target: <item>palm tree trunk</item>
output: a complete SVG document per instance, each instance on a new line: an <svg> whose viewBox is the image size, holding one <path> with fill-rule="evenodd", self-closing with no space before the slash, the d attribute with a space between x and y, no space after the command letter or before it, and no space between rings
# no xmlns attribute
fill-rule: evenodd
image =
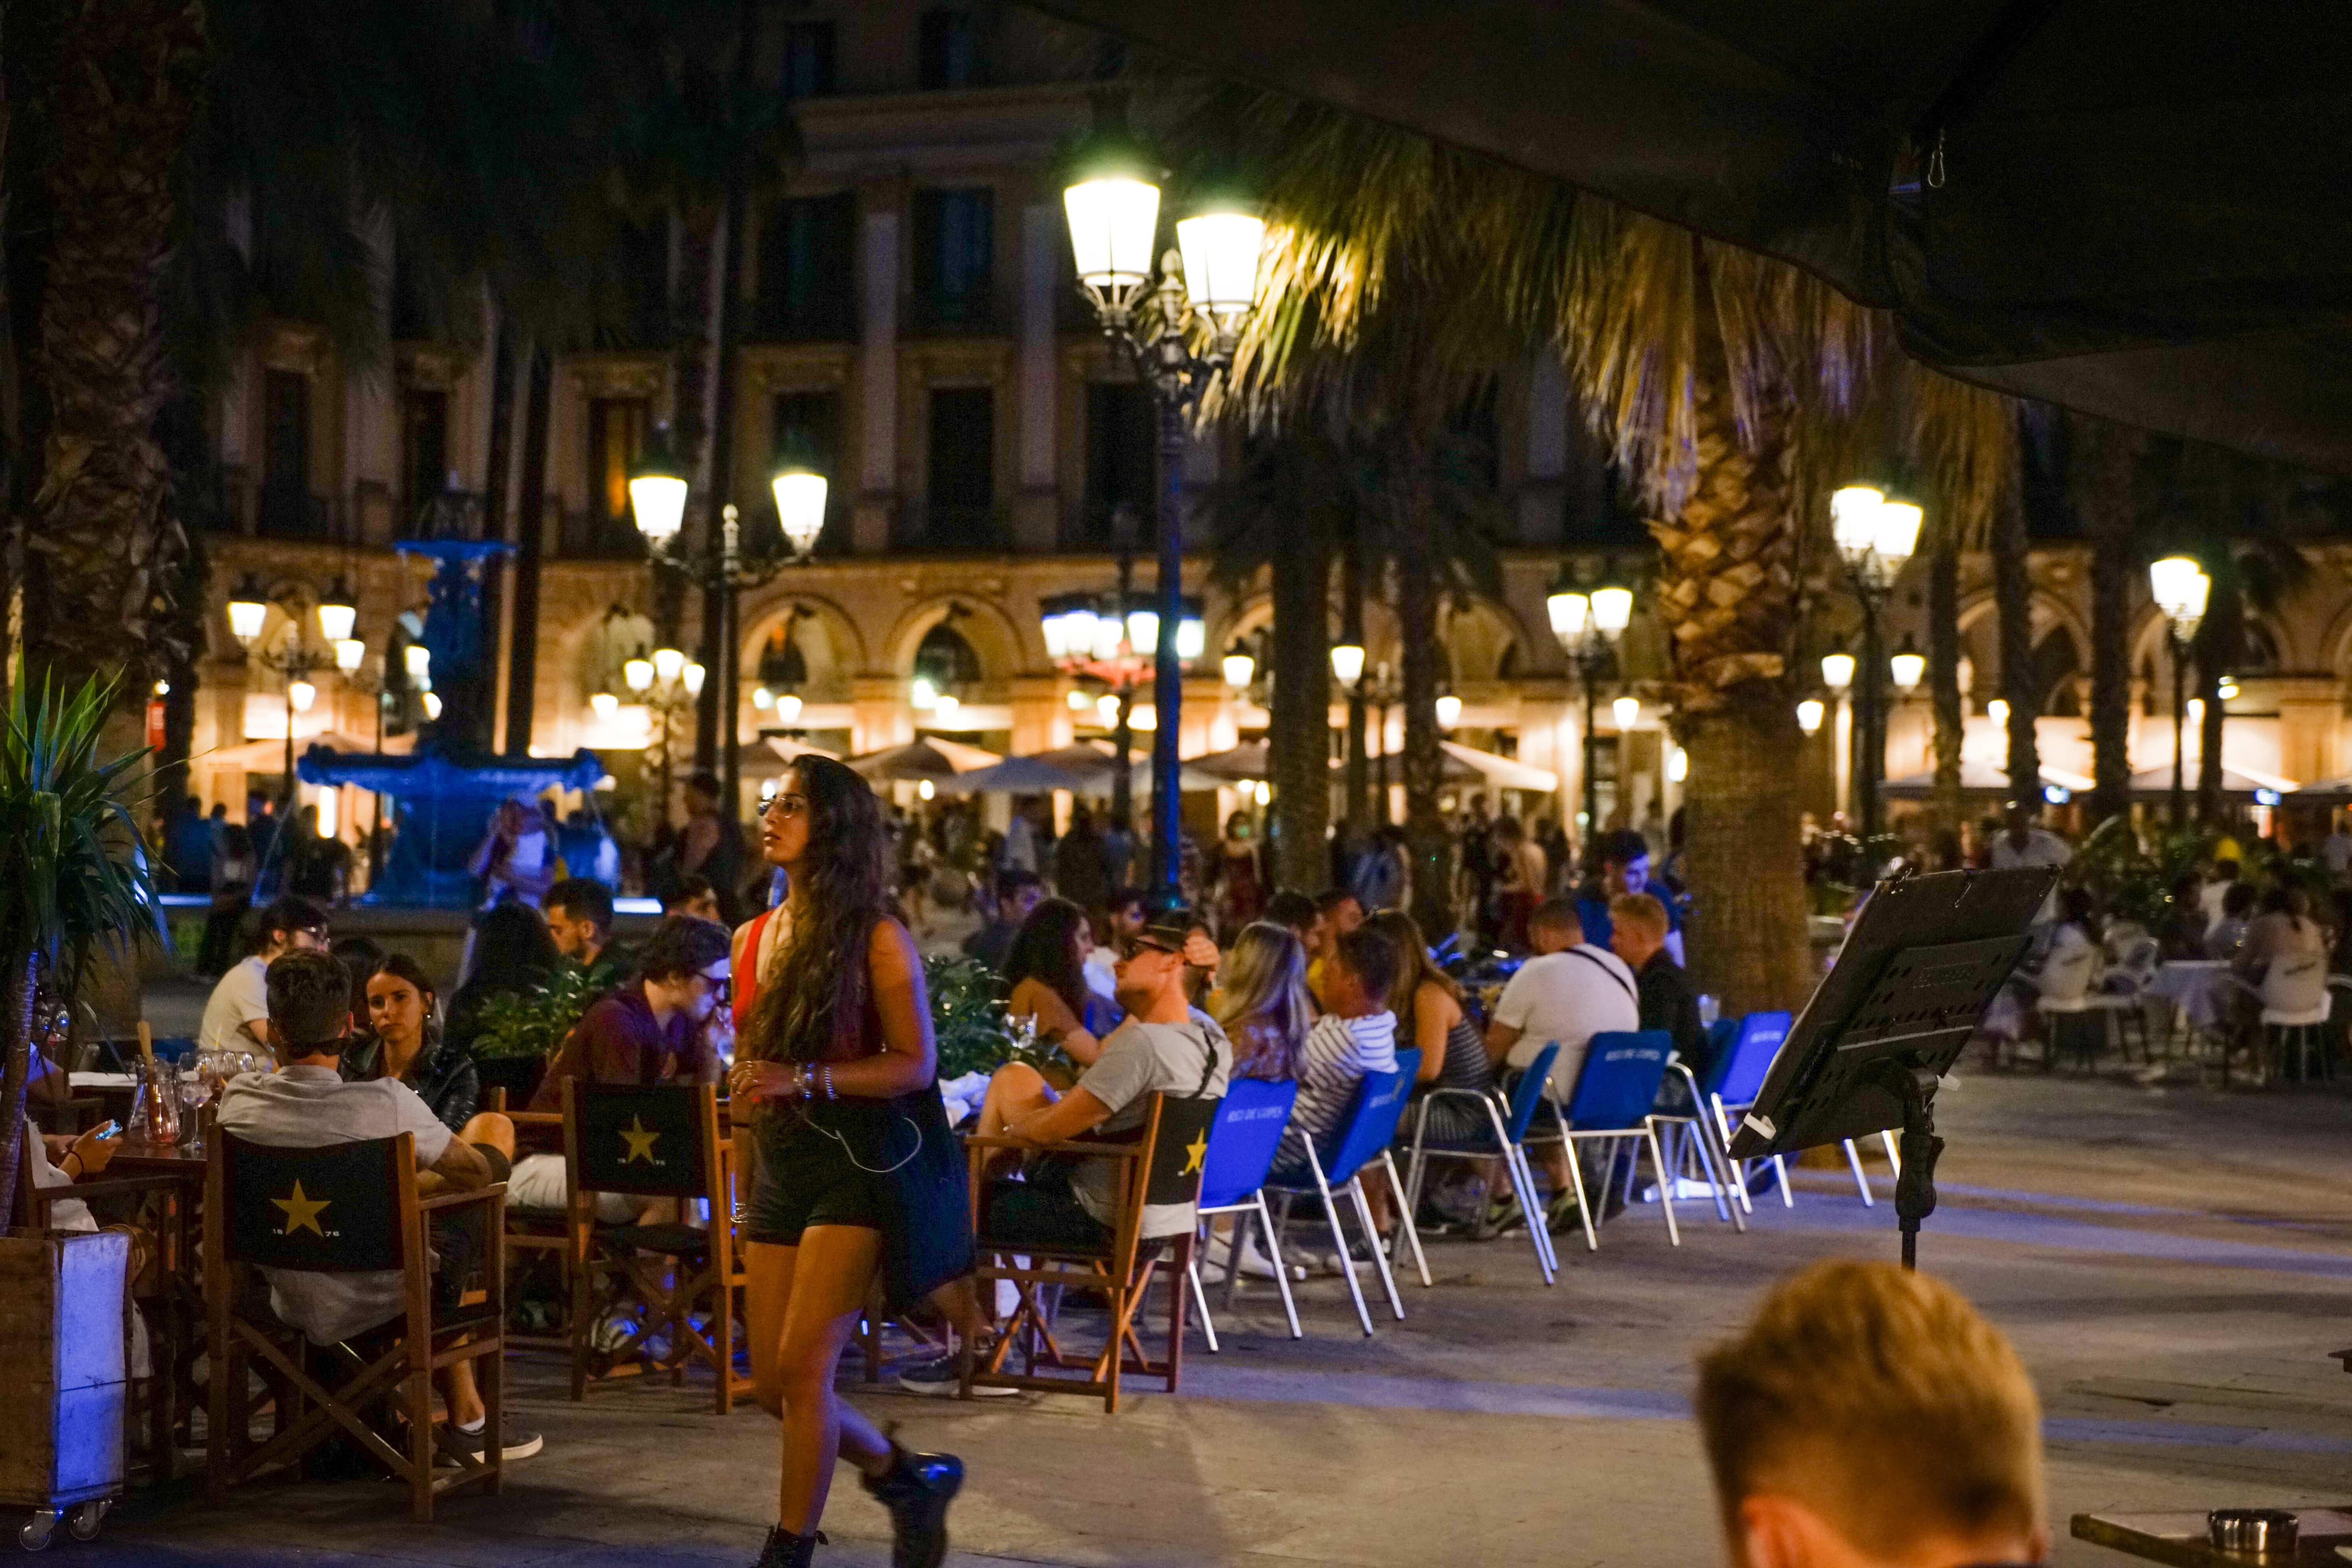
<svg viewBox="0 0 2352 1568"><path fill-rule="evenodd" d="M1947 520L1935 529L1929 562L1928 603L1930 691L1934 730L1934 818L1941 830L1958 834L1964 817L1961 787L1963 715L1958 674L1960 653L1958 611L1959 564L1958 520Z"/></svg>
<svg viewBox="0 0 2352 1568"><path fill-rule="evenodd" d="M1344 847L1351 850L1361 844L1370 826L1370 773L1367 753L1367 711L1360 678L1347 692L1346 752L1343 824L1352 841ZM1365 595L1366 542L1363 535L1370 520L1360 513L1351 520L1341 554L1342 638L1359 647L1365 647L1363 623ZM1363 673L1370 674L1369 662Z"/></svg>
<svg viewBox="0 0 2352 1568"><path fill-rule="evenodd" d="M0 1233L4 1233L16 1223L16 1183L22 1159L21 1146L26 1120L24 1109L29 1073L33 1014L36 997L34 957L27 954L10 958L4 990L0 990Z"/></svg>
<svg viewBox="0 0 2352 1568"><path fill-rule="evenodd" d="M1426 440L1415 436L1409 445L1406 506L1394 545L1401 630L1404 726L1402 767L1406 802L1406 836L1411 862L1411 910L1428 941L1441 941L1453 931L1453 842L1440 810L1443 759L1436 720L1438 592L1432 539L1431 455Z"/></svg>
<svg viewBox="0 0 2352 1568"><path fill-rule="evenodd" d="M2041 785L2035 721L2040 706L2034 674L2031 606L2032 581L2022 499L2015 479L2006 485L1995 507L1991 538L2000 658L2000 690L2009 707L2007 759L2011 798L2038 802Z"/></svg>
<svg viewBox="0 0 2352 1568"><path fill-rule="evenodd" d="M198 110L207 48L201 0L74 0L58 8L44 117L50 138L44 160L52 231L33 360L50 415L25 546L26 664L58 674L161 670L168 662L166 617L172 578L186 541L166 504L170 470L153 426L171 392L160 292L179 216L174 178Z"/></svg>
<svg viewBox="0 0 2352 1568"><path fill-rule="evenodd" d="M2220 681L2240 657L2244 619L2244 594L2234 571L2227 562L2216 562L2208 613L2196 637L2195 694L2203 702L2199 730L2200 754L2197 777L2196 816L2201 826L2218 826L2223 819L2222 771L2225 712L2219 692Z"/></svg>
<svg viewBox="0 0 2352 1568"><path fill-rule="evenodd" d="M1329 813L1329 719L1328 610L1330 538L1320 510L1309 509L1293 542L1272 552L1272 685L1269 746L1274 879L1278 887L1310 891L1322 888L1328 876L1326 843Z"/></svg>
<svg viewBox="0 0 2352 1568"><path fill-rule="evenodd" d="M2128 811L2130 700L2129 628L2134 555L2131 533L2136 513L2133 487L2142 435L2088 418L2068 422L2073 440L2071 469L2078 479L2077 503L2091 544L2091 730L2095 784L2089 812L2095 825Z"/></svg>
<svg viewBox="0 0 2352 1568"><path fill-rule="evenodd" d="M1727 1013L1800 1006L1811 988L1798 771L1788 764L1801 745L1784 663L1795 621L1796 530L1787 470L1785 405L1762 409L1752 443L1742 444L1735 423L1720 346L1702 344L1709 372L1696 393L1696 483L1675 517L1650 523L1660 545L1659 614L1669 632L1679 737L1689 756L1685 858L1695 899L1688 955L1696 988L1721 997Z"/></svg>

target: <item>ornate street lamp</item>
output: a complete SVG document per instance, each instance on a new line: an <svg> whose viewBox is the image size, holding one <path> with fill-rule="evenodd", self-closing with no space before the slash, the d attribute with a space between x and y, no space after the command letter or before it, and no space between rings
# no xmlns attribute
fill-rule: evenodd
<svg viewBox="0 0 2352 1568"><path fill-rule="evenodd" d="M787 552L750 555L741 548L740 510L732 500L722 504L720 538L716 551L690 552L678 546L690 488L688 478L667 452L665 435L628 480L632 510L653 566L675 572L702 590L720 612L708 639L719 658L717 734L722 799L731 812L740 795L740 650L737 644L740 593L767 584L785 569L811 561L823 529L829 485L825 477L798 455L788 456L769 482ZM661 649L655 654L659 679L665 683L679 679L685 658L677 654L678 668L660 668ZM699 700L703 677L698 672L686 686L687 695ZM669 744L665 739L665 784Z"/></svg>
<svg viewBox="0 0 2352 1568"><path fill-rule="evenodd" d="M1833 540L1864 614L1864 648L1858 669L1863 679L1854 690L1856 730L1855 759L1852 771L1857 818L1865 846L1879 835L1883 808L1876 787L1884 774L1889 663L1883 652L1883 608L1903 567L1915 552L1923 519L1923 510L1914 503L1890 499L1874 486L1856 485L1841 489L1830 499Z"/></svg>
<svg viewBox="0 0 2352 1568"><path fill-rule="evenodd" d="M1123 828L1132 822L1130 753L1133 732L1145 727L1135 720L1134 692L1149 679L1153 681L1155 705L1169 689L1157 682L1162 606L1146 604L1123 591L1107 596L1082 592L1046 599L1040 605L1040 626L1047 654L1057 668L1078 679L1100 683L1109 690L1091 704L1076 688L1072 691L1074 711L1095 706L1104 726L1114 731L1117 753L1110 807L1111 819ZM1199 600L1179 599L1173 651L1180 666L1192 662L1205 652L1205 627ZM1222 661L1229 683L1234 669L1234 655Z"/></svg>
<svg viewBox="0 0 2352 1568"><path fill-rule="evenodd" d="M1181 619L1182 495L1186 412L1230 362L1255 300L1265 236L1264 219L1234 203L1213 203L1176 224L1178 247L1160 256L1158 283L1151 281L1160 207L1160 184L1150 162L1118 125L1105 125L1090 136L1076 163L1077 176L1065 190L1065 206L1078 284L1102 329L1150 388L1159 413L1156 531L1159 619L1172 624ZM1180 901L1181 773L1179 759L1183 644L1181 637L1155 639L1151 888L1158 901L1170 907ZM1157 305L1146 321L1136 310L1148 289ZM1203 329L1209 352L1195 352L1193 330Z"/></svg>
<svg viewBox="0 0 2352 1568"><path fill-rule="evenodd" d="M2186 712L2186 667L2189 649L2207 610L2211 581L2195 559L2177 554L2153 562L2149 568L2152 596L2165 617L2173 676L2173 708L2175 751L2170 795L2170 816L2176 828L2186 824L2184 737Z"/></svg>
<svg viewBox="0 0 2352 1568"><path fill-rule="evenodd" d="M1818 699L1806 699L1796 704L1796 719L1801 732L1809 737L1816 734L1821 729L1825 718L1825 705Z"/></svg>
<svg viewBox="0 0 2352 1568"><path fill-rule="evenodd" d="M247 662L275 672L283 679L286 725L280 811L290 816L296 791L294 733L296 715L311 711L319 694L311 675L331 668L354 678L364 657L364 645L352 637L358 613L344 580L339 577L322 595L296 582L267 586L248 572L232 591L226 607L231 633L244 650ZM277 605L288 617L289 635L273 650L258 647L271 605ZM315 647L306 638L304 609L306 604L314 610L324 647Z"/></svg>
<svg viewBox="0 0 2352 1568"><path fill-rule="evenodd" d="M1598 689L1621 638L1630 623L1633 603L1631 589L1610 582L1586 591L1564 574L1546 600L1549 622L1581 685L1584 705L1581 747L1582 815L1585 839L1589 842L1598 826L1597 787L1593 763Z"/></svg>

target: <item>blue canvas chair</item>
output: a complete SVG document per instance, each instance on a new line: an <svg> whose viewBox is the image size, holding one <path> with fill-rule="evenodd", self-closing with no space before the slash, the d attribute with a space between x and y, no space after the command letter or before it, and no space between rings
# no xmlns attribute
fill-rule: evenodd
<svg viewBox="0 0 2352 1568"><path fill-rule="evenodd" d="M1265 1239L1292 1338L1303 1338L1285 1261L1264 1190L1297 1098L1297 1082L1234 1079L1210 1128L1198 1211L1202 1226L1217 1214L1235 1215L1228 1248L1225 1306L1232 1307L1254 1216ZM1212 1353L1221 1349L1200 1274L1200 1251L1197 1247L1186 1269L1207 1345Z"/></svg>
<svg viewBox="0 0 2352 1568"><path fill-rule="evenodd" d="M1400 1321L1405 1316L1387 1254L1375 1229L1360 1178L1366 1167L1376 1166L1386 1174L1393 1199L1402 1208L1405 1202L1404 1185L1389 1153L1422 1059L1419 1049L1398 1051L1398 1071L1366 1073L1348 1114L1341 1121L1327 1151L1306 1141L1312 1185L1267 1184L1283 1198L1276 1228L1286 1226L1291 1202L1310 1191L1318 1197L1335 1242L1341 1268L1365 1334L1375 1331L1339 1218L1335 1193L1348 1192L1393 1313ZM1408 1222L1401 1226L1424 1285L1432 1283L1416 1233Z"/></svg>
<svg viewBox="0 0 2352 1568"><path fill-rule="evenodd" d="M1564 1110L1548 1087L1547 1095L1559 1118L1568 1150L1567 1163L1590 1250L1598 1250L1591 1203L1575 1155L1578 1143L1598 1143L1612 1150L1627 1141L1649 1148L1671 1242L1680 1245L1671 1187L1652 1112L1673 1050L1671 1036L1665 1030L1603 1032L1591 1037L1573 1091ZM1531 1215L1530 1224L1542 1223Z"/></svg>
<svg viewBox="0 0 2352 1568"><path fill-rule="evenodd" d="M1669 1061L1664 1083L1670 1089L1679 1084L1683 1096L1670 1101L1663 1096L1652 1117L1679 1193L1684 1173L1695 1162L1698 1179L1706 1184L1720 1220L1745 1233L1745 1212L1734 1194L1741 1187L1733 1175L1727 1148L1717 1142L1715 1121L1697 1078L1689 1066L1678 1058Z"/></svg>
<svg viewBox="0 0 2352 1568"><path fill-rule="evenodd" d="M1428 1161L1501 1158L1523 1214L1540 1215L1534 1180L1525 1150L1529 1130L1559 1048L1556 1042L1547 1045L1519 1078L1507 1101L1499 1096L1465 1089L1433 1089L1422 1097L1417 1108L1407 1170L1406 1223L1418 1213ZM1437 1142L1427 1138L1427 1107L1442 1099L1475 1104L1488 1120L1490 1130L1462 1140ZM1555 1284L1558 1265L1546 1226L1536 1222L1526 1226L1546 1285Z"/></svg>
<svg viewBox="0 0 2352 1568"><path fill-rule="evenodd" d="M1752 1109L1766 1077L1792 1025L1791 1016L1783 1010L1746 1014L1736 1025L1728 1050L1718 1042L1711 1086L1702 1085L1727 1162L1727 1149L1738 1118ZM1864 1207L1874 1207L1874 1199L1854 1140L1847 1139L1842 1145ZM1777 1184L1785 1206L1793 1206L1793 1194L1782 1157L1771 1156ZM1753 1213L1748 1193L1747 1166L1743 1161L1733 1172L1736 1196L1742 1209ZM1901 1162L1892 1131L1878 1134L1892 1170L1899 1177ZM1719 1022L1716 1028L1722 1032L1727 1024Z"/></svg>

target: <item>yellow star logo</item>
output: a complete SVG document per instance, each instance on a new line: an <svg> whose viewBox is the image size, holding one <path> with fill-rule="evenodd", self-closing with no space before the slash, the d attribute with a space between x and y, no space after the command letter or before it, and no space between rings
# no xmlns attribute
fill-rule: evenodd
<svg viewBox="0 0 2352 1568"><path fill-rule="evenodd" d="M289 1197L270 1200L274 1206L279 1207L286 1217L280 1234L289 1237L298 1230L306 1229L324 1239L324 1233L319 1222L319 1215L332 1201L310 1199L306 1195L300 1182L296 1179Z"/></svg>
<svg viewBox="0 0 2352 1568"><path fill-rule="evenodd" d="M653 1148L659 1131L644 1129L640 1116L633 1116L631 1128L621 1130L620 1135L628 1147L624 1163L642 1160L648 1163L658 1163L654 1158Z"/></svg>
<svg viewBox="0 0 2352 1568"><path fill-rule="evenodd" d="M1195 1139L1184 1147L1187 1159L1179 1174L1188 1174L1203 1169L1206 1143L1205 1131L1196 1131Z"/></svg>

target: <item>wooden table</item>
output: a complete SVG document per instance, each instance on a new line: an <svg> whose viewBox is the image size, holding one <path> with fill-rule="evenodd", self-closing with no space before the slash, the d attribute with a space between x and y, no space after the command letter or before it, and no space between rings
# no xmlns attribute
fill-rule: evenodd
<svg viewBox="0 0 2352 1568"><path fill-rule="evenodd" d="M125 1137L109 1164L108 1176L135 1176L169 1183L161 1196L155 1228L159 1257L149 1438L152 1467L158 1480L173 1479L177 1470L177 1434L184 1414L195 1408L191 1373L203 1339L205 1307L196 1242L201 1234L199 1213L206 1172L205 1152L186 1142L158 1146Z"/></svg>
<svg viewBox="0 0 2352 1568"><path fill-rule="evenodd" d="M2074 1515L2070 1529L2074 1538L2140 1558L2181 1568L2246 1568L2250 1563L2278 1567L2324 1564L2337 1568L2347 1560L2336 1554L2339 1545L2352 1550L2352 1508L2297 1507L2290 1509L2299 1519L2298 1542L2294 1553L2258 1556L2223 1552L2210 1545L2205 1511Z"/></svg>

